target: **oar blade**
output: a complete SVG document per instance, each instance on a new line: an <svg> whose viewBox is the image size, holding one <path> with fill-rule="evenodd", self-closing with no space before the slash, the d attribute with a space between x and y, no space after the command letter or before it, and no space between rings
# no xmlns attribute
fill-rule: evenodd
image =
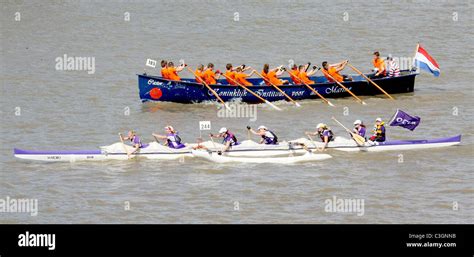
<svg viewBox="0 0 474 257"><path fill-rule="evenodd" d="M330 106L334 107L336 106L329 101L326 103Z"/></svg>
<svg viewBox="0 0 474 257"><path fill-rule="evenodd" d="M269 105L273 108L279 111L281 111L283 110L267 100L265 100L265 103Z"/></svg>

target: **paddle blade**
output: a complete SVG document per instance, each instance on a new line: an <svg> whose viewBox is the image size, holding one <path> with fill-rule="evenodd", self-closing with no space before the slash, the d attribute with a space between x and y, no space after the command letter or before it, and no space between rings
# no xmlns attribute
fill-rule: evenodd
<svg viewBox="0 0 474 257"><path fill-rule="evenodd" d="M279 111L282 111L282 109L273 104L267 100L265 100L265 103L269 105L273 108Z"/></svg>
<svg viewBox="0 0 474 257"><path fill-rule="evenodd" d="M353 133L351 133L352 137L353 140L360 146L364 146L365 144L365 139L361 136L357 134Z"/></svg>
<svg viewBox="0 0 474 257"><path fill-rule="evenodd" d="M363 101L360 102L364 105L368 105Z"/></svg>
<svg viewBox="0 0 474 257"><path fill-rule="evenodd" d="M328 101L327 104L330 106L335 107L335 105Z"/></svg>
<svg viewBox="0 0 474 257"><path fill-rule="evenodd" d="M294 102L297 107L301 107L301 105L299 103L295 102Z"/></svg>

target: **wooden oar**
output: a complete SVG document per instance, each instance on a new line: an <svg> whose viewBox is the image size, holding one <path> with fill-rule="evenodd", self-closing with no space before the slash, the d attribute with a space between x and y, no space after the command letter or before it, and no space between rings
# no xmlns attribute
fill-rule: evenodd
<svg viewBox="0 0 474 257"><path fill-rule="evenodd" d="M361 136L353 132L347 128L341 123L333 117L332 118L332 119L345 129L347 132L351 134L353 140L360 146L364 146L365 144L365 139Z"/></svg>
<svg viewBox="0 0 474 257"><path fill-rule="evenodd" d="M230 108L222 99L208 84L204 81L202 81L202 84L206 86L214 95L226 108L226 109L230 110ZM187 67L190 72L196 77L199 77L194 73L196 72L192 71L189 67Z"/></svg>
<svg viewBox="0 0 474 257"><path fill-rule="evenodd" d="M300 104L296 102L282 90L272 83L257 71L255 69L254 72L260 76L260 77L266 81L281 93L289 100L294 104L299 107L301 106Z"/></svg>
<svg viewBox="0 0 474 257"><path fill-rule="evenodd" d="M358 97L351 91L341 83L335 79L327 72L326 71L326 75L329 77L336 83L350 94L359 102L364 105L366 105L366 103Z"/></svg>
<svg viewBox="0 0 474 257"><path fill-rule="evenodd" d="M294 77L301 83L305 85L307 87L317 95L325 102L329 105L332 106L334 106L331 102L324 97L317 91L309 85L299 78L295 76L292 77ZM291 77L292 75L289 71L285 70L290 76Z"/></svg>
<svg viewBox="0 0 474 257"><path fill-rule="evenodd" d="M127 149L125 144L121 133L118 133L119 136L123 147L123 149L127 155L127 158L130 158L130 153L128 151L128 149Z"/></svg>
<svg viewBox="0 0 474 257"><path fill-rule="evenodd" d="M239 83L233 79L224 74L222 74L224 77L230 80L250 93L259 99L263 102L264 102L269 105L275 109L279 111L283 110L273 104L267 100L263 98L251 90L249 89L245 86Z"/></svg>
<svg viewBox="0 0 474 257"><path fill-rule="evenodd" d="M392 100L396 100L394 98L378 85L371 79L369 78L359 70L352 65L353 64L348 63L348 64L352 69L358 73L363 77L369 82L379 89L382 92L389 98Z"/></svg>

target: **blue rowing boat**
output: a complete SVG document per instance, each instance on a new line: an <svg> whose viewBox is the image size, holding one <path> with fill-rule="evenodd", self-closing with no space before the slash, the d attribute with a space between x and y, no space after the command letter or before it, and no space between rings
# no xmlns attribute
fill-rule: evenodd
<svg viewBox="0 0 474 257"><path fill-rule="evenodd" d="M182 81L173 81L157 76L142 74L138 74L139 95L142 102L151 101L159 101L183 103L195 103L209 101L216 101L216 97L202 84L196 83L195 79L182 79ZM397 77L388 77L371 79L388 93L391 94L413 92L415 82L416 72L406 70L401 72L401 76ZM261 101L256 97L238 86L229 85L225 79L220 79L217 85L210 85L224 101L239 101L249 103L260 103ZM351 95L335 83L330 82L323 76L315 76L310 78L316 82L312 87L325 98L332 98L347 97ZM287 100L284 95L273 87L265 84L261 78L251 78L247 80L254 85L247 87L260 96L269 101L274 101ZM379 90L368 82L361 76L353 76L354 81L348 82L343 82L343 85L357 95L377 95L382 93ZM295 100L312 99L320 99L317 95L304 85L296 85L291 84L278 87ZM292 81L288 78L281 78L287 80Z"/></svg>

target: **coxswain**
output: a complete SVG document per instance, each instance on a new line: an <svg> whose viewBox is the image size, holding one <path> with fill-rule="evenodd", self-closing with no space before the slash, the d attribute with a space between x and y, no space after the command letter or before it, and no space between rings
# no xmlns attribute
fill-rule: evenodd
<svg viewBox="0 0 474 257"><path fill-rule="evenodd" d="M222 145L223 143L225 147L222 150L222 152L224 152L228 151L231 147L239 144L235 135L228 130L227 128L223 127L219 130L219 131L217 135L212 134L209 134L210 137L215 138L223 138ZM218 152L218 154L221 154L221 152Z"/></svg>
<svg viewBox="0 0 474 257"><path fill-rule="evenodd" d="M330 128L325 124L321 123L320 123L315 127L318 129L314 132L305 132L306 135L319 136L319 137L324 144L321 149L319 149L317 150L324 151L328 145L329 142L334 140L334 134Z"/></svg>
<svg viewBox="0 0 474 257"><path fill-rule="evenodd" d="M263 143L268 145L270 144L274 144L272 145L278 144L278 138L275 133L274 133L266 128L264 125L258 127L257 131L255 131L249 126L247 126L247 129L253 134L261 136L262 140L258 143L262 144Z"/></svg>
<svg viewBox="0 0 474 257"><path fill-rule="evenodd" d="M178 134L178 133L172 126L168 125L163 129L165 129L166 135L162 135L154 133L152 135L157 139L161 139L166 140L166 144L169 148L178 149L186 147L181 141L181 139Z"/></svg>
<svg viewBox="0 0 474 257"><path fill-rule="evenodd" d="M181 81L181 78L179 77L178 72L181 72L186 66L186 64L182 63L182 64L176 67L175 67L173 62L168 62L167 69L168 75L168 79L176 81Z"/></svg>
<svg viewBox="0 0 474 257"><path fill-rule="evenodd" d="M372 133L373 131L373 135L369 138L370 141L375 142L384 142L386 139L386 134L385 125L381 118L377 118L375 121L375 123Z"/></svg>
<svg viewBox="0 0 474 257"><path fill-rule="evenodd" d="M329 82L334 82L334 80L330 77L333 77L336 81L340 82L347 81L352 81L352 78L346 75L340 75L339 72L343 70L349 61L347 60L341 62L333 64L328 64L328 62L326 61L322 62L323 69L322 70L323 74Z"/></svg>
<svg viewBox="0 0 474 257"><path fill-rule="evenodd" d="M385 77L386 75L386 66L384 60L380 57L380 53L377 51L373 53L374 57L372 61L374 67L374 71L377 72L372 76L375 77Z"/></svg>

